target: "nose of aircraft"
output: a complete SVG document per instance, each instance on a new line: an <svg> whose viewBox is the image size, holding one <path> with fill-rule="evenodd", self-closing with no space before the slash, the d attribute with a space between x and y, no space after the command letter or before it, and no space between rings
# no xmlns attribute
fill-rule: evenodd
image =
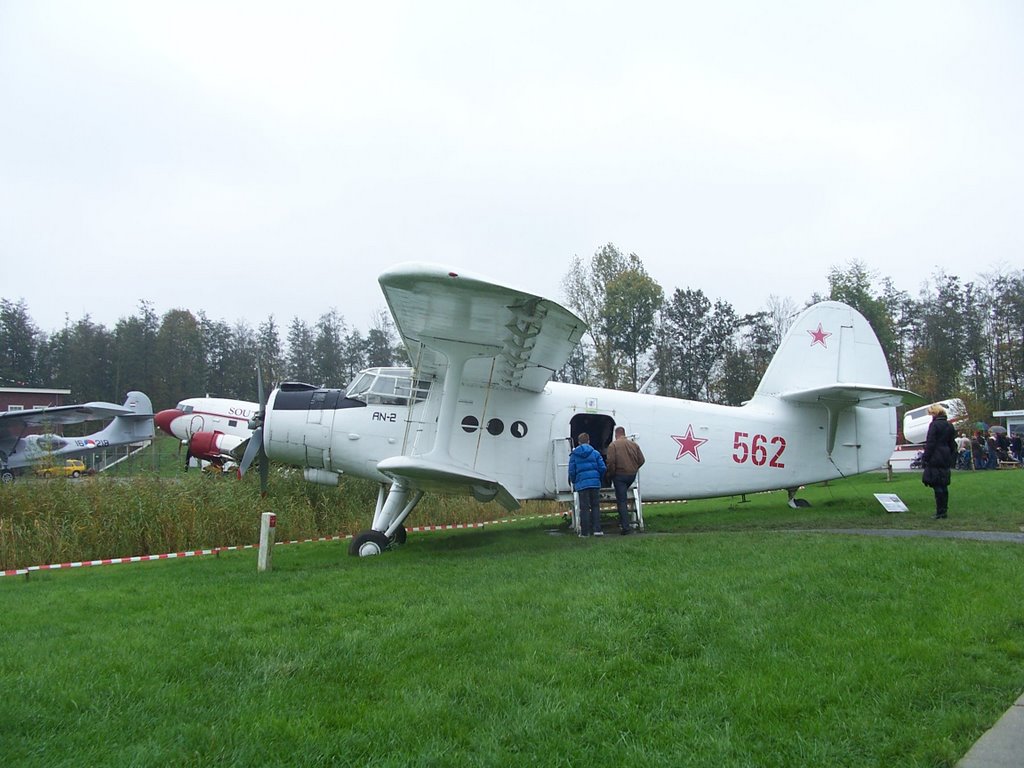
<svg viewBox="0 0 1024 768"><path fill-rule="evenodd" d="M169 435L175 436L171 428L172 421L180 416L184 415L183 412L177 409L168 409L158 412L154 417L154 421L157 427Z"/></svg>

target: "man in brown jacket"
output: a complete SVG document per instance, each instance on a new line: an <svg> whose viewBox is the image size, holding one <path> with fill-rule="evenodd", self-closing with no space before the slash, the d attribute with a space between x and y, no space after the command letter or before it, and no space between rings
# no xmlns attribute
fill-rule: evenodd
<svg viewBox="0 0 1024 768"><path fill-rule="evenodd" d="M614 439L607 449L606 463L607 467L606 475L611 479L615 491L621 534L626 535L632 532L626 502L627 490L633 483L640 468L646 460L639 446L634 442L626 438L625 429L621 426L617 426L614 431Z"/></svg>

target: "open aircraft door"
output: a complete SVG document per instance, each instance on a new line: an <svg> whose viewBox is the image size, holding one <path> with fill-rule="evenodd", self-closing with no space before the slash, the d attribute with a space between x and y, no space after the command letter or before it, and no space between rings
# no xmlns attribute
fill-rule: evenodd
<svg viewBox="0 0 1024 768"><path fill-rule="evenodd" d="M568 481L568 467L569 455L576 446L578 435L584 432L590 434L590 443L604 455L613 437L615 422L611 415L599 413L583 412L573 409L557 414L552 421L552 429L546 479L546 490L551 493L559 494L572 492L572 488Z"/></svg>

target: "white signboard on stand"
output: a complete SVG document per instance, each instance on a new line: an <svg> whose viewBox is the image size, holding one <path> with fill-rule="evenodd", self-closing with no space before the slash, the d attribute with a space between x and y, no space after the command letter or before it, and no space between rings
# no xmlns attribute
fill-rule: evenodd
<svg viewBox="0 0 1024 768"><path fill-rule="evenodd" d="M875 498L882 504L886 511L892 513L905 512L909 511L908 508L896 494L874 493Z"/></svg>

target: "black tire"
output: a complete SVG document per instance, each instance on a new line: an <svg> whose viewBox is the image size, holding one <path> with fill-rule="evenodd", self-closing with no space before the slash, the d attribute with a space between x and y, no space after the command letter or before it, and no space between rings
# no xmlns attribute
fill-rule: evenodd
<svg viewBox="0 0 1024 768"><path fill-rule="evenodd" d="M77 470L76 470L72 472L71 477L76 479L79 478L81 473Z"/></svg>
<svg viewBox="0 0 1024 768"><path fill-rule="evenodd" d="M398 545L400 546L405 544L407 540L407 531L403 525L400 525L393 535L389 538L392 545Z"/></svg>
<svg viewBox="0 0 1024 768"><path fill-rule="evenodd" d="M381 554L389 548L390 544L389 540L383 533L373 530L359 532L352 540L349 547L349 555L363 557Z"/></svg>
<svg viewBox="0 0 1024 768"><path fill-rule="evenodd" d="M14 482L15 476L13 472L5 469L0 474L0 483L5 484L10 484Z"/></svg>

